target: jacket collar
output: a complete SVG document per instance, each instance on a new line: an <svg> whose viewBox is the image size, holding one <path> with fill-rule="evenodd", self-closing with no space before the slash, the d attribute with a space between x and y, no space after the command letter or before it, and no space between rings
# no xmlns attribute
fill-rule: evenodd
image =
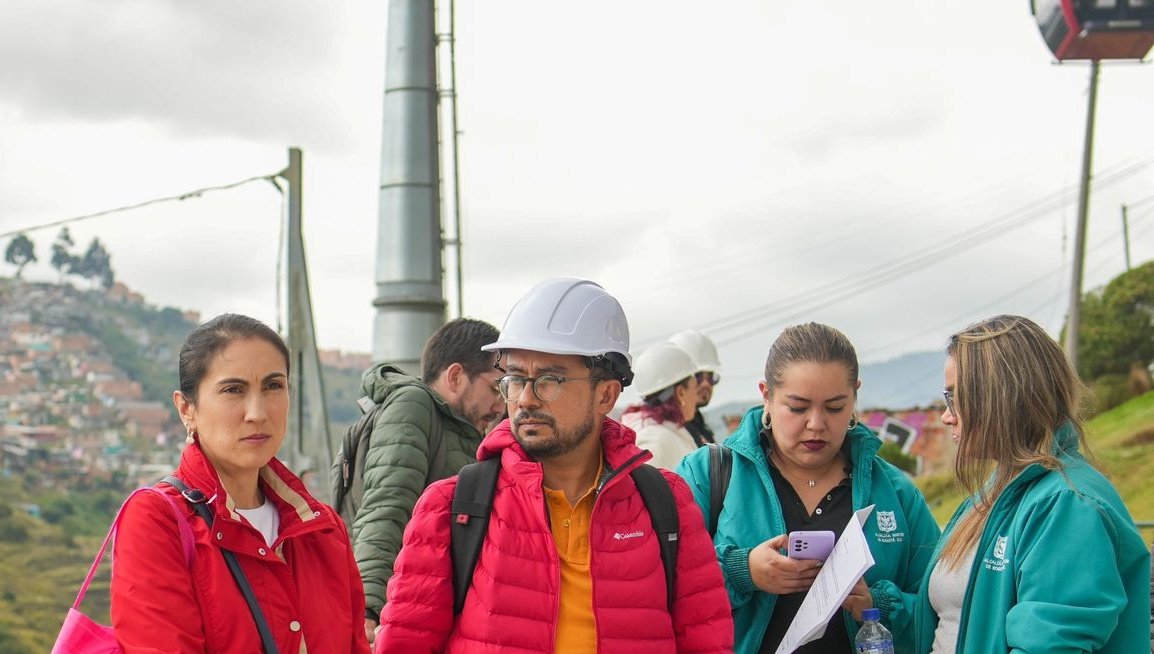
<svg viewBox="0 0 1154 654"><path fill-rule="evenodd" d="M648 451L638 448L635 442L636 435L633 430L612 419L605 417L602 423L600 435L604 460L607 468L607 478L618 477L653 457ZM531 459L516 440L511 430L511 421L507 418L494 428L483 440L478 450L478 460L484 460L495 457L502 457L502 467L512 470L517 478L523 477L522 472L528 473L539 481L541 474L541 464Z"/></svg>
<svg viewBox="0 0 1154 654"><path fill-rule="evenodd" d="M368 397L375 403L379 404L385 401L390 394L403 387L418 387L427 392L440 412L447 417L454 419L468 427L470 433L474 434L474 438L479 438L481 435L474 425L454 409L432 388L416 377L407 374L396 366L385 363L377 363L362 374L361 390L363 395Z"/></svg>
<svg viewBox="0 0 1154 654"><path fill-rule="evenodd" d="M310 496L303 483L275 457L259 471L259 483L266 497L276 506L281 518L282 533L292 524L301 523L319 528L333 521L324 517L328 515L319 501ZM209 500L209 505L216 517L234 521L240 521L234 502L222 485L216 472L197 443L184 448L176 475L190 488L201 490Z"/></svg>

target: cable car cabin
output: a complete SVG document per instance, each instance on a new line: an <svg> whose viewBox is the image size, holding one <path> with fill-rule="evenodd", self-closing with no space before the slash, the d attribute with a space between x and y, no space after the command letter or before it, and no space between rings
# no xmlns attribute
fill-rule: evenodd
<svg viewBox="0 0 1154 654"><path fill-rule="evenodd" d="M1043 38L1058 61L1077 60L1143 59L1154 44L1154 0L1031 0L1031 7Z"/></svg>

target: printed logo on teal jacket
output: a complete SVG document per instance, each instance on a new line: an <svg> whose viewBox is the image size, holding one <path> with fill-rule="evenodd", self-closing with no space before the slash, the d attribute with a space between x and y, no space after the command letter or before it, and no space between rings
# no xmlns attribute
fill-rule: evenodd
<svg viewBox="0 0 1154 654"><path fill-rule="evenodd" d="M898 523L895 511L880 511L875 511L876 523L878 531L874 535L878 543L884 543L888 544L897 543L901 543L905 541L905 533L898 530Z"/></svg>

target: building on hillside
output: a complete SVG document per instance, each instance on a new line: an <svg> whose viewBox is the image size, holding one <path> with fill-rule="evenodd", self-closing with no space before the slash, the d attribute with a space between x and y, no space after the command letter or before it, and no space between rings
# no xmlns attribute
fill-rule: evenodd
<svg viewBox="0 0 1154 654"><path fill-rule="evenodd" d="M365 353L346 352L341 350L325 350L323 349L319 351L319 357L322 365L335 369L361 371L368 369L372 364L371 354Z"/></svg>
<svg viewBox="0 0 1154 654"><path fill-rule="evenodd" d="M132 401L140 401L143 397L142 385L138 382L126 379L111 379L107 380L95 381L92 385L93 395L103 400L112 400L117 402Z"/></svg>
<svg viewBox="0 0 1154 654"><path fill-rule="evenodd" d="M129 435L152 440L173 427L173 420L168 406L160 402L148 401L124 401L117 404L120 414L124 420L125 433Z"/></svg>

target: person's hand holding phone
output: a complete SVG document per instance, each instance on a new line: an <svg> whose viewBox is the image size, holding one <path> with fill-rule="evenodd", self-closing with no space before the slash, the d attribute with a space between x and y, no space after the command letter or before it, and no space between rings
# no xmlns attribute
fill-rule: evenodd
<svg viewBox="0 0 1154 654"><path fill-rule="evenodd" d="M775 594L785 594L806 591L810 588L820 569L821 561L815 560L792 559L781 554L781 550L785 548L788 536L781 534L754 547L749 553L749 563L751 579L760 590Z"/></svg>

